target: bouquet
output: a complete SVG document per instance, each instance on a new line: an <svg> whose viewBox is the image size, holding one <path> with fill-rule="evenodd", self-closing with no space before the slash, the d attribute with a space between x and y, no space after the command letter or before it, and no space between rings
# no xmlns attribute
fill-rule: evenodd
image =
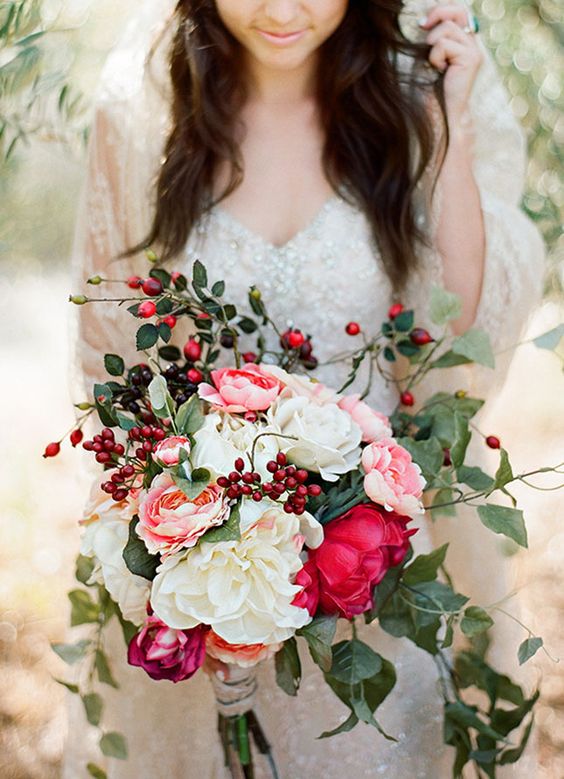
<svg viewBox="0 0 564 779"><path fill-rule="evenodd" d="M491 495L532 474L514 476L506 451L495 436L483 437L489 447L500 450L500 465L494 477L465 463L473 418L483 402L462 392L436 394L415 412L413 390L429 370L474 361L492 363L487 335L473 331L452 341L445 325L459 314L459 301L444 290L434 289L431 313L440 335L415 326L413 313L395 303L379 333L370 339L354 321L345 328L358 345L336 358L351 368L345 386L333 389L306 374L317 366L313 338L294 326L283 331L270 319L258 288L249 289L249 311L243 314L224 300L225 283L209 283L205 266L196 261L190 282L181 272L167 273L149 251L153 266L147 278L133 277L126 282L138 295L113 299L142 321L135 338L147 360L128 367L118 353L103 356L110 380L93 388L93 401L77 404L82 414L69 439L92 454L101 468L84 513L81 553L77 561L77 578L85 587L71 592L71 625L94 623L99 636L72 644L54 644L55 651L70 665L88 655L99 681L116 686L100 635L112 617L122 622L128 661L158 681L183 682L205 667L214 686L218 708L218 729L232 776L252 777L257 750L278 776L266 734L253 709L257 664L274 658L278 685L290 695L298 695L301 675L300 643L306 646L334 694L350 709L348 719L320 737L348 731L361 721L372 725L385 739L395 738L377 718L377 709L395 686L395 666L358 638L355 620L374 621L394 637L406 637L437 659L444 701L445 739L455 750L453 775L458 777L467 761L474 761L479 775L495 776L495 767L518 760L528 740L538 691L528 698L520 686L488 665L479 642L493 624L493 613L458 593L447 571L447 545L415 557L411 544L413 521L429 503L434 514L448 513L460 502L473 503L484 525L526 547L526 532L521 510L493 503ZM362 394L349 392L364 361L398 384L400 403L390 419L366 403L370 382ZM69 690L82 696L89 722L101 728L103 702L99 693L65 682ZM128 751L123 735L101 730L100 746L105 755L125 759ZM523 663L543 645L531 631L518 650ZM179 319L188 320L192 333L181 349L171 341ZM350 638L334 643L338 619L350 622ZM85 441L83 426L92 414L103 427ZM456 630L472 641L458 654L452 647ZM468 703L466 688L481 690L485 704ZM75 294L70 300L77 305L111 302ZM407 367L404 377L395 380L390 367L402 360ZM48 445L45 456L58 454L60 441ZM253 352L241 350L250 337L257 343ZM89 763L91 776L105 776L101 768ZM95 286L105 282L98 275L88 281Z"/></svg>

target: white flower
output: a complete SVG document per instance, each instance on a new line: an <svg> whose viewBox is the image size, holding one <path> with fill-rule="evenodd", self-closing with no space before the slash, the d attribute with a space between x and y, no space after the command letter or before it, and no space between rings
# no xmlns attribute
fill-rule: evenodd
<svg viewBox="0 0 564 779"><path fill-rule="evenodd" d="M205 417L204 425L194 436L194 445L191 456L192 468L207 468L214 476L227 475L233 471L235 459L243 457L247 468L250 468L250 455L255 438L260 434L282 432L274 425L265 426L264 424L247 422L242 418L219 412L212 412ZM255 450L255 470L266 480L272 476L266 469L267 462L274 459L286 442L275 435L264 435L258 440Z"/></svg>
<svg viewBox="0 0 564 779"><path fill-rule="evenodd" d="M139 626L146 618L146 606L149 596L150 582L143 577L132 574L126 566L122 553L128 539L130 521L137 508L135 491L132 500L127 500L117 503L100 489L100 484L108 479L106 474L93 485L82 523L84 530L81 542L80 553L88 557L96 557L97 563L90 580L101 583L105 586L113 600L117 602L125 619Z"/></svg>
<svg viewBox="0 0 564 779"><path fill-rule="evenodd" d="M269 421L281 430L283 434L296 437L296 441L288 440L282 448L293 463L310 471L319 472L326 481L336 481L339 476L357 467L360 460L361 429L353 420L350 415L331 402L321 405L313 404L305 397L281 398L268 412Z"/></svg>
<svg viewBox="0 0 564 779"><path fill-rule="evenodd" d="M301 517L285 513L280 506L266 499L258 502L243 500L241 508L241 539L214 543L202 542L182 559L170 558L163 562L153 583L151 603L156 615L172 628L188 629L202 623L211 626L216 634L231 644L270 644L286 640L299 628L311 621L308 611L291 604L301 588L292 582L303 564L300 557L303 542L314 548L323 541L322 526L307 512Z"/></svg>
<svg viewBox="0 0 564 779"><path fill-rule="evenodd" d="M270 373L278 379L285 387L287 391L283 391L283 397L287 397L290 395L307 397L310 401L319 405L323 405L329 403L337 404L342 396L333 389L314 379L307 376L293 373L289 373L283 369L274 365L270 366L260 365L264 370Z"/></svg>

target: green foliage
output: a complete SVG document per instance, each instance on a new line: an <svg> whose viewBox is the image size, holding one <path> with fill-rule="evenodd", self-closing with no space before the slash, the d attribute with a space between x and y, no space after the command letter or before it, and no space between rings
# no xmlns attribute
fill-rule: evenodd
<svg viewBox="0 0 564 779"><path fill-rule="evenodd" d="M296 639L291 637L285 642L280 650L276 653L275 658L276 681L279 687L290 696L296 696L301 682L301 666Z"/></svg>
<svg viewBox="0 0 564 779"><path fill-rule="evenodd" d="M513 540L521 546L526 548L528 544L527 538L527 534L522 511L517 509L491 504L483 504L478 506L478 514L482 523L495 533L504 535Z"/></svg>
<svg viewBox="0 0 564 779"><path fill-rule="evenodd" d="M109 757L122 760L126 760L128 756L127 746L124 737L120 733L114 732L110 732L103 735L99 744L103 754Z"/></svg>
<svg viewBox="0 0 564 779"><path fill-rule="evenodd" d="M149 553L143 541L137 534L136 529L139 519L136 515L129 524L129 534L128 541L123 551L123 558L128 568L132 573L143 577L151 581L155 578L157 569L160 563L160 557Z"/></svg>
<svg viewBox="0 0 564 779"><path fill-rule="evenodd" d="M531 637L523 641L518 650L518 657L520 665L525 663L536 654L536 653L543 645L543 639L539 637Z"/></svg>
<svg viewBox="0 0 564 779"><path fill-rule="evenodd" d="M331 670L333 658L331 647L332 642L335 635L337 623L337 616L321 615L312 620L309 624L297 631L297 635L302 636L307 641L310 653L314 661L323 671L328 672Z"/></svg>
<svg viewBox="0 0 564 779"><path fill-rule="evenodd" d="M238 503L231 508L228 520L222 526L211 528L202 535L200 542L216 543L222 541L239 540L241 536L240 527L240 509Z"/></svg>

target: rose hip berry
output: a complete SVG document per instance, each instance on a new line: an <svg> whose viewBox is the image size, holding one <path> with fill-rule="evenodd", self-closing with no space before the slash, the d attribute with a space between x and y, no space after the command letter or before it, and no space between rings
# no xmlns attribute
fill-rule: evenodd
<svg viewBox="0 0 564 779"><path fill-rule="evenodd" d="M400 303L394 303L389 309L388 314L388 318L392 320L396 318L400 314L404 311L404 306Z"/></svg>
<svg viewBox="0 0 564 779"><path fill-rule="evenodd" d="M52 442L46 446L43 456L45 458L53 457L57 456L60 452L60 442Z"/></svg>
<svg viewBox="0 0 564 779"><path fill-rule="evenodd" d="M416 328L411 332L410 339L413 344L420 346L425 345L434 341L434 340L427 330L420 328Z"/></svg>
<svg viewBox="0 0 564 779"><path fill-rule="evenodd" d="M186 360L191 362L195 362L200 359L202 352L202 348L200 343L196 339L190 338L184 346L183 350Z"/></svg>
<svg viewBox="0 0 564 779"><path fill-rule="evenodd" d="M156 304L152 301L145 301L138 305L137 313L139 317L146 318L150 318L155 315L156 311Z"/></svg>
<svg viewBox="0 0 564 779"><path fill-rule="evenodd" d="M83 434L82 430L78 429L76 429L71 432L70 436L70 440L73 447L75 447L81 442L83 438Z"/></svg>
<svg viewBox="0 0 564 779"><path fill-rule="evenodd" d="M130 276L127 280L127 284L129 288L133 289L137 289L142 285L143 281L142 277L136 276Z"/></svg>
<svg viewBox="0 0 564 779"><path fill-rule="evenodd" d="M258 359L258 357L256 353L252 352L245 352L242 356L244 362L247 363L256 363Z"/></svg>
<svg viewBox="0 0 564 779"><path fill-rule="evenodd" d="M149 277L142 282L141 286L144 293L149 296L154 297L160 295L163 291L163 286L160 280L152 277Z"/></svg>
<svg viewBox="0 0 564 779"><path fill-rule="evenodd" d="M192 368L187 371L186 375L189 382L193 384L198 384L203 381L204 377L201 371L195 368Z"/></svg>
<svg viewBox="0 0 564 779"><path fill-rule="evenodd" d="M402 405L410 407L414 405L415 401L414 397L412 393L408 391L401 392L400 401Z"/></svg>
<svg viewBox="0 0 564 779"><path fill-rule="evenodd" d="M166 324L173 330L177 323L177 318L173 315L169 315L165 317L164 317L162 321Z"/></svg>
<svg viewBox="0 0 564 779"><path fill-rule="evenodd" d="M486 438L486 443L489 448L494 449L499 449L501 448L501 444L500 439L496 436L491 435Z"/></svg>
<svg viewBox="0 0 564 779"><path fill-rule="evenodd" d="M361 330L360 325L356 322L350 322L346 325L345 329L347 334L351 336L355 336L359 334Z"/></svg>

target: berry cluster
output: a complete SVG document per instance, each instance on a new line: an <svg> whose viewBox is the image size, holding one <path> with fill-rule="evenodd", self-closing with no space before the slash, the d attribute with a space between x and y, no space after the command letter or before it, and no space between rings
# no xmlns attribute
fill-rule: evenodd
<svg viewBox="0 0 564 779"><path fill-rule="evenodd" d="M133 465L127 464L113 473L110 480L102 484L101 487L103 491L111 495L116 502L124 500L128 497L132 485L126 485L125 481L135 475L135 469Z"/></svg>
<svg viewBox="0 0 564 779"><path fill-rule="evenodd" d="M91 451L95 453L95 459L100 463L104 465L115 463L115 460L120 457L125 453L125 447L120 443L116 443L114 433L111 429L106 427L101 432L101 434L95 435L92 440L88 440L83 443L83 448L87 451Z"/></svg>
<svg viewBox="0 0 564 779"><path fill-rule="evenodd" d="M146 424L142 427L134 427L129 430L128 435L129 439L140 444L135 451L136 457L142 461L146 461L149 454L153 452L158 442L162 441L166 436L165 430L159 426Z"/></svg>
<svg viewBox="0 0 564 779"><path fill-rule="evenodd" d="M219 477L217 481L218 485L226 489L229 499L236 499L242 496L247 496L258 502L266 496L276 502L282 502L282 496L286 495L283 505L285 512L300 515L305 512L307 497L318 497L322 491L318 485L305 485L309 475L305 469L297 469L294 465L287 465L287 456L283 453L279 453L276 459L268 462L266 468L272 475L272 481L263 483L260 474L246 470L244 460L239 457L235 462L235 470L226 477Z"/></svg>
<svg viewBox="0 0 564 779"><path fill-rule="evenodd" d="M301 330L294 328L289 328L280 336L280 344L284 350L297 353L298 358L305 368L309 370L314 370L318 365L318 360L313 354L313 345L310 337L306 337Z"/></svg>

